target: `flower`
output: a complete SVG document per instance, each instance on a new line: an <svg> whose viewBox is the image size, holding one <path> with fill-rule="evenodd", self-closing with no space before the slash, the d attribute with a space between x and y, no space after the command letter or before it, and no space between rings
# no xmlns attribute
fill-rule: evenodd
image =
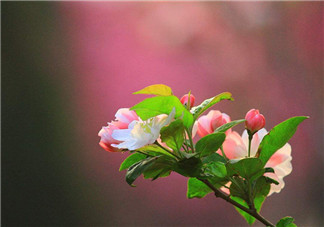
<svg viewBox="0 0 324 227"><path fill-rule="evenodd" d="M140 119L134 111L131 111L127 108L120 108L115 115L116 119L110 123L108 123L108 126L102 127L102 128L97 135L101 137L101 139L99 143L100 146L107 151L112 152L117 152L121 150L117 148L112 146L114 144L119 144L120 142L121 141L115 140L112 136L113 132L116 130L128 128L128 126L132 121Z"/></svg>
<svg viewBox="0 0 324 227"><path fill-rule="evenodd" d="M265 118L261 113L260 115L259 110L254 109L250 109L252 110L248 111L245 117L245 125L247 130L251 132L250 133L254 134L254 133L263 128L264 128L265 124Z"/></svg>
<svg viewBox="0 0 324 227"><path fill-rule="evenodd" d="M272 184L268 196L275 192L278 193L284 188L285 184L283 178L291 173L292 169L291 160L292 160L291 153L291 146L287 143L273 155L266 164L265 167L272 167L276 173L266 173L265 176L271 177L279 182L279 185ZM246 157L248 153L248 134L246 130L243 133L242 138L238 133L234 131L228 134L223 145L224 152L226 156L230 159L241 159ZM251 142L251 157L255 156L257 152L259 145L263 138L267 133L266 129L262 129L254 134L253 138ZM217 153L221 154L220 149Z"/></svg>
<svg viewBox="0 0 324 227"><path fill-rule="evenodd" d="M188 94L184 95L180 100L180 101L182 104L187 105L188 103ZM191 93L190 98L190 108L192 108L194 106L195 98Z"/></svg>
<svg viewBox="0 0 324 227"><path fill-rule="evenodd" d="M153 144L159 137L161 128L169 124L175 115L175 109L174 107L169 116L165 114L156 116L145 121L140 120L134 121L129 125L127 129L114 130L112 134L112 138L117 140L122 142L118 144L112 144L112 146L121 149L135 150L149 144Z"/></svg>
<svg viewBox="0 0 324 227"><path fill-rule="evenodd" d="M226 114L219 111L213 110L212 110L206 115L201 116L195 124L197 124L193 127L197 128L197 132L200 137L203 137L214 132L214 130L223 125L231 121L230 117ZM226 135L227 134L232 130L230 129L226 131Z"/></svg>

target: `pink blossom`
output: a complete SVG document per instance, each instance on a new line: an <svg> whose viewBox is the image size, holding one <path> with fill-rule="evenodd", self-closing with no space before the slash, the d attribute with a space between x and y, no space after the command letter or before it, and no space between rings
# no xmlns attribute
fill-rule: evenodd
<svg viewBox="0 0 324 227"><path fill-rule="evenodd" d="M160 130L165 126L169 124L174 119L175 113L175 107L169 115L163 114L157 116L149 119L145 121L139 120L132 121L129 125L127 129L114 130L112 137L117 140L122 142L119 144L112 144L112 146L122 149L135 150L149 144L153 144L160 136Z"/></svg>
<svg viewBox="0 0 324 227"><path fill-rule="evenodd" d="M188 103L188 94L184 95L180 100L180 101L182 104L187 105ZM195 98L191 93L190 98L190 108L192 108L194 106Z"/></svg>
<svg viewBox="0 0 324 227"><path fill-rule="evenodd" d="M248 111L245 117L246 122L245 123L246 129L250 131L252 134L261 129L265 126L265 119L263 115L259 113L259 110L254 109L250 109L252 110Z"/></svg>
<svg viewBox="0 0 324 227"><path fill-rule="evenodd" d="M279 182L279 185L271 184L271 188L268 196L275 192L278 194L285 185L283 178L291 173L292 169L291 160L292 160L291 153L291 146L287 143L272 156L267 163L265 167L272 167L276 173L266 173L265 176L271 177ZM223 145L224 152L226 156L230 159L241 159L246 157L248 153L248 134L246 130L243 133L242 138L238 133L234 131L228 134ZM251 157L255 156L258 149L259 145L263 138L267 133L266 129L262 129L254 134L251 144ZM220 149L217 153L221 154Z"/></svg>
<svg viewBox="0 0 324 227"><path fill-rule="evenodd" d="M128 128L128 125L135 120L139 120L139 118L135 112L131 111L127 108L120 108L115 115L116 119L110 123L108 123L108 126L102 127L102 128L97 135L101 137L101 139L99 143L100 146L107 151L112 152L117 152L121 150L111 145L116 145L122 142L113 138L112 135L115 130L124 129Z"/></svg>
<svg viewBox="0 0 324 227"><path fill-rule="evenodd" d="M206 115L201 116L195 124L194 128L197 128L197 132L200 137L203 137L214 132L214 130L223 125L231 121L230 117L226 114L219 111L213 110L212 110ZM227 134L232 130L230 129L225 133Z"/></svg>

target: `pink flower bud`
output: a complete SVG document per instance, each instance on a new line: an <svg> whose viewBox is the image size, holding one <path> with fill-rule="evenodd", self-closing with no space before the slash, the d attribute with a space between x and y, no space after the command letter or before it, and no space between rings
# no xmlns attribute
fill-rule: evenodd
<svg viewBox="0 0 324 227"><path fill-rule="evenodd" d="M212 110L206 115L204 115L199 118L197 122L197 132L199 135L199 136L203 137L214 132L217 128L231 121L230 117L226 114L219 111L213 110ZM226 134L230 132L231 130L229 129L226 133Z"/></svg>
<svg viewBox="0 0 324 227"><path fill-rule="evenodd" d="M187 105L188 103L188 94L184 95L180 100L180 101L182 104ZM194 106L195 98L191 93L190 98L190 108L192 108Z"/></svg>
<svg viewBox="0 0 324 227"><path fill-rule="evenodd" d="M246 123L245 121L245 126L248 131L250 131L250 133L254 133L263 128L264 128L265 124L265 118L261 113L260 115L259 110L254 109L250 109L252 110L248 111L245 117Z"/></svg>

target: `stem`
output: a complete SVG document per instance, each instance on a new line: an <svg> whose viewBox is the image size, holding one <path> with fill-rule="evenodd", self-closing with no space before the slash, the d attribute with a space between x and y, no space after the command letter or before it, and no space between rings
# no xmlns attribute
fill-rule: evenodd
<svg viewBox="0 0 324 227"><path fill-rule="evenodd" d="M183 136L185 139L183 145L183 147L187 148L184 150L188 153L189 153L189 149L188 145L186 141L186 135L187 137L186 131L183 132Z"/></svg>
<svg viewBox="0 0 324 227"><path fill-rule="evenodd" d="M192 153L196 152L194 151L194 147L192 137L191 130L192 132L192 127L189 128L191 129L188 129L186 128L187 133L189 138L190 144L192 151Z"/></svg>
<svg viewBox="0 0 324 227"><path fill-rule="evenodd" d="M252 132L251 134L249 133L248 132L249 136L249 140L248 153L248 157L250 157L251 145L251 143L253 136Z"/></svg>
<svg viewBox="0 0 324 227"><path fill-rule="evenodd" d="M274 227L276 226L262 216L254 209L250 209L246 207L231 199L230 196L222 192L216 188L206 179L202 179L196 178L198 179L207 185L208 187L214 191L216 197L219 197L223 199L229 203L239 208L252 216L258 220L266 226L269 226Z"/></svg>
<svg viewBox="0 0 324 227"><path fill-rule="evenodd" d="M223 145L221 145L220 149L225 160L228 161L229 161L229 160L225 154L224 150L223 149Z"/></svg>
<svg viewBox="0 0 324 227"><path fill-rule="evenodd" d="M182 147L187 154L188 152L188 151L185 145L182 145Z"/></svg>
<svg viewBox="0 0 324 227"><path fill-rule="evenodd" d="M255 208L253 200L251 193L251 184L249 180L247 180L248 184L248 197L249 203L248 201L249 206L253 211Z"/></svg>
<svg viewBox="0 0 324 227"><path fill-rule="evenodd" d="M172 152L167 149L161 145L156 141L155 142L156 146L157 145L164 150L178 159L181 159L179 156Z"/></svg>

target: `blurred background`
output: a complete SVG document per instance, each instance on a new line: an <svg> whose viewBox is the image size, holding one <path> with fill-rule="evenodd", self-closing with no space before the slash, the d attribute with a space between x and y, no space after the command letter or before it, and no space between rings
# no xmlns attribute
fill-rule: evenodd
<svg viewBox="0 0 324 227"><path fill-rule="evenodd" d="M225 91L231 91L236 102L224 102L214 107L230 115L233 120L243 118L249 109L258 108L266 117L268 130L280 122L292 116L307 115L312 117L303 123L291 140L294 171L285 178L286 186L280 194L274 194L265 202L261 213L275 223L283 216L293 216L299 226L323 226L323 134L323 2L211 2L169 3L123 2L2 2L2 43L2 226L247 226L245 222L231 205L210 195L203 199L186 200L186 179L178 174L152 182L141 178L136 181L137 188L130 188L124 180L125 172L118 172L119 165L127 154L109 153L99 147L98 131L109 121L113 120L115 112L122 107L130 107L144 98L130 93L152 84L162 83L170 86L179 98L190 90L196 97L197 104L205 99ZM243 132L243 127L236 127L239 133Z"/></svg>

